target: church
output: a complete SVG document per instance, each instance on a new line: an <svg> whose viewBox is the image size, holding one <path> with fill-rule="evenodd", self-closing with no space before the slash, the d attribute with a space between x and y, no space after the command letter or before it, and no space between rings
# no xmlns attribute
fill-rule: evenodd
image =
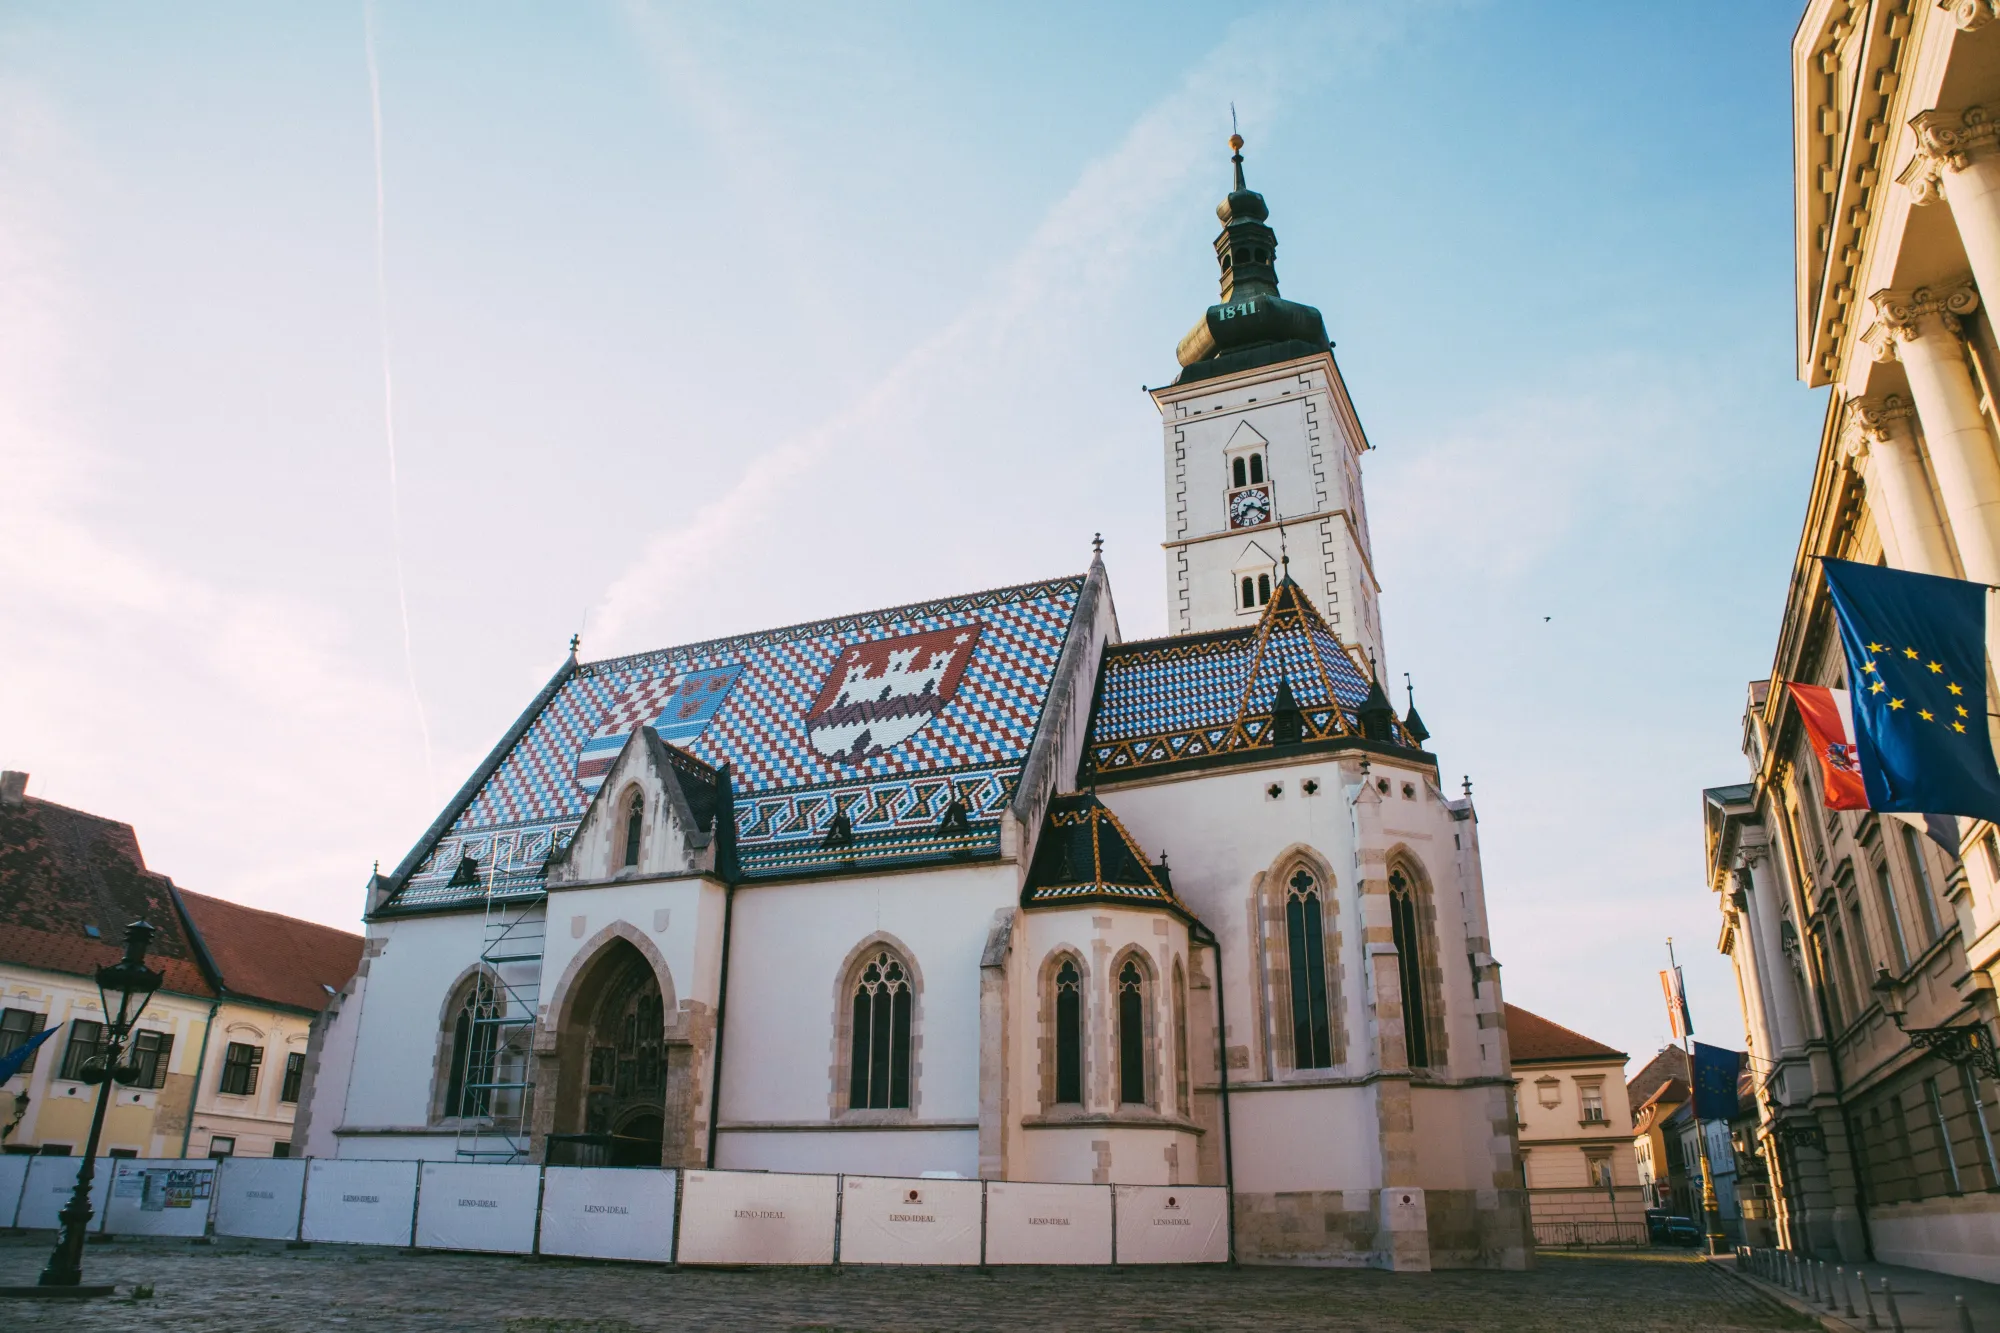
<svg viewBox="0 0 2000 1333"><path fill-rule="evenodd" d="M1245 186L1241 138L1231 138L1234 187L1218 208L1220 297L1178 344L1178 376L1150 393L1161 415L1168 637L1124 640L1101 553L1079 574L592 662L571 653L398 866L369 882L365 960L316 1042L305 1150L319 1156L955 1176L990 1180L1228 1186L1242 1261L1388 1268L1523 1267L1533 1261L1498 966L1491 957L1473 801L1447 792L1413 703L1400 717L1381 685L1383 649L1360 463L1368 446L1318 309L1281 298L1266 200Z"/></svg>

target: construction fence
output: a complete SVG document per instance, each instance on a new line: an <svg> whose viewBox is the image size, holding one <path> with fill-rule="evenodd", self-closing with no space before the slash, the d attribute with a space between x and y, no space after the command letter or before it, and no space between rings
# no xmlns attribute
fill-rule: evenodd
<svg viewBox="0 0 2000 1333"><path fill-rule="evenodd" d="M699 1265L929 1264L1218 1264L1228 1260L1228 1199L1222 1187L1057 1184L956 1179L334 1159L119 1159L100 1159L92 1186L93 1230L115 1235L232 1238L374 1245ZM54 1229L79 1177L77 1158L0 1155L0 1227Z"/></svg>

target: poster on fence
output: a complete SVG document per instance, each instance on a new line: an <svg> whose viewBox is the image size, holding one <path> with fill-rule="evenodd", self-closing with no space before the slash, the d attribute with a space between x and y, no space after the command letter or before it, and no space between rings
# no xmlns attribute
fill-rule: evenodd
<svg viewBox="0 0 2000 1333"><path fill-rule="evenodd" d="M847 1176L842 1178L839 1257L842 1263L879 1264L978 1265L980 1261L983 1183L977 1180L925 1179Z"/></svg>
<svg viewBox="0 0 2000 1333"><path fill-rule="evenodd" d="M548 1167L544 1173L540 1244L541 1254L666 1263L673 1258L676 1171L618 1168Z"/></svg>
<svg viewBox="0 0 2000 1333"><path fill-rule="evenodd" d="M114 1164L114 1173L102 1230L115 1235L192 1237L206 1234L216 1175L216 1162L204 1159L119 1159Z"/></svg>
<svg viewBox="0 0 2000 1333"><path fill-rule="evenodd" d="M222 1162L215 1182L214 1231L218 1236L289 1241L298 1238L307 1167L305 1159L229 1158Z"/></svg>
<svg viewBox="0 0 2000 1333"><path fill-rule="evenodd" d="M838 1177L751 1172L689 1171L684 1174L678 1259L681 1264L829 1264L834 1258Z"/></svg>
<svg viewBox="0 0 2000 1333"><path fill-rule="evenodd" d="M986 1258L989 1264L1109 1264L1112 1260L1112 1198L1110 1186L994 1182L988 1182L986 1206L987 1223Z"/></svg>
<svg viewBox="0 0 2000 1333"><path fill-rule="evenodd" d="M540 1186L540 1166L519 1164L424 1163L418 1197L416 1246L426 1248L513 1253L533 1253Z"/></svg>
<svg viewBox="0 0 2000 1333"><path fill-rule="evenodd" d="M15 1219L28 1172L29 1163L35 1159L27 1154L0 1154L0 1227L10 1227L15 1225Z"/></svg>
<svg viewBox="0 0 2000 1333"><path fill-rule="evenodd" d="M405 1246L411 1243L419 1164L413 1161L388 1161L313 1159L309 1165L301 1236L305 1241Z"/></svg>
<svg viewBox="0 0 2000 1333"><path fill-rule="evenodd" d="M60 1227L59 1211L69 1200L77 1182L81 1159L74 1157L38 1157L32 1159L26 1176L15 1226L30 1229L55 1229ZM93 1218L90 1229L96 1230L103 1219L109 1190L113 1159L101 1158L96 1161L90 1195Z"/></svg>
<svg viewBox="0 0 2000 1333"><path fill-rule="evenodd" d="M1170 1264L1223 1263L1228 1261L1227 1189L1216 1187L1118 1185L1116 1191L1116 1260L1121 1264Z"/></svg>

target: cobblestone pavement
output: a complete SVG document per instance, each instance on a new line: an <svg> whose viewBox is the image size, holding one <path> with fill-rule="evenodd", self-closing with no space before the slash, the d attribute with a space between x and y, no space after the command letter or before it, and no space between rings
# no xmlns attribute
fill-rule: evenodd
<svg viewBox="0 0 2000 1333"><path fill-rule="evenodd" d="M486 1330L492 1333L635 1333L639 1330L770 1330L782 1333L927 1333L932 1330L1117 1330L1202 1331L1365 1330L1369 1333L1445 1333L1449 1330L1805 1330L1814 1324L1771 1303L1747 1284L1688 1255L1544 1256L1536 1272L1400 1275L1356 1270L1226 1269L924 1269L702 1270L321 1246L303 1250L236 1242L121 1241L88 1247L85 1280L120 1284L117 1297L88 1302L0 1300L0 1328L104 1330L284 1330L350 1327L372 1330ZM0 1284L32 1282L48 1252L46 1238L0 1237ZM129 1295L140 1282L153 1284L150 1300Z"/></svg>

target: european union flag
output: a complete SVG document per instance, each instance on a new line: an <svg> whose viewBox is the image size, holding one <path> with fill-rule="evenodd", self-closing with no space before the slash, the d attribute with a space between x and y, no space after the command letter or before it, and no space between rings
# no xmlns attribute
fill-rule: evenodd
<svg viewBox="0 0 2000 1333"><path fill-rule="evenodd" d="M1996 771L1986 718L1985 585L1826 558L1823 563L1836 613L1847 665L1857 752L1869 805L1875 811L1947 814L2000 821L2000 771Z"/></svg>
<svg viewBox="0 0 2000 1333"><path fill-rule="evenodd" d="M1693 1115L1697 1120L1730 1119L1739 1111L1738 1087L1742 1053L1696 1042L1693 1049Z"/></svg>

